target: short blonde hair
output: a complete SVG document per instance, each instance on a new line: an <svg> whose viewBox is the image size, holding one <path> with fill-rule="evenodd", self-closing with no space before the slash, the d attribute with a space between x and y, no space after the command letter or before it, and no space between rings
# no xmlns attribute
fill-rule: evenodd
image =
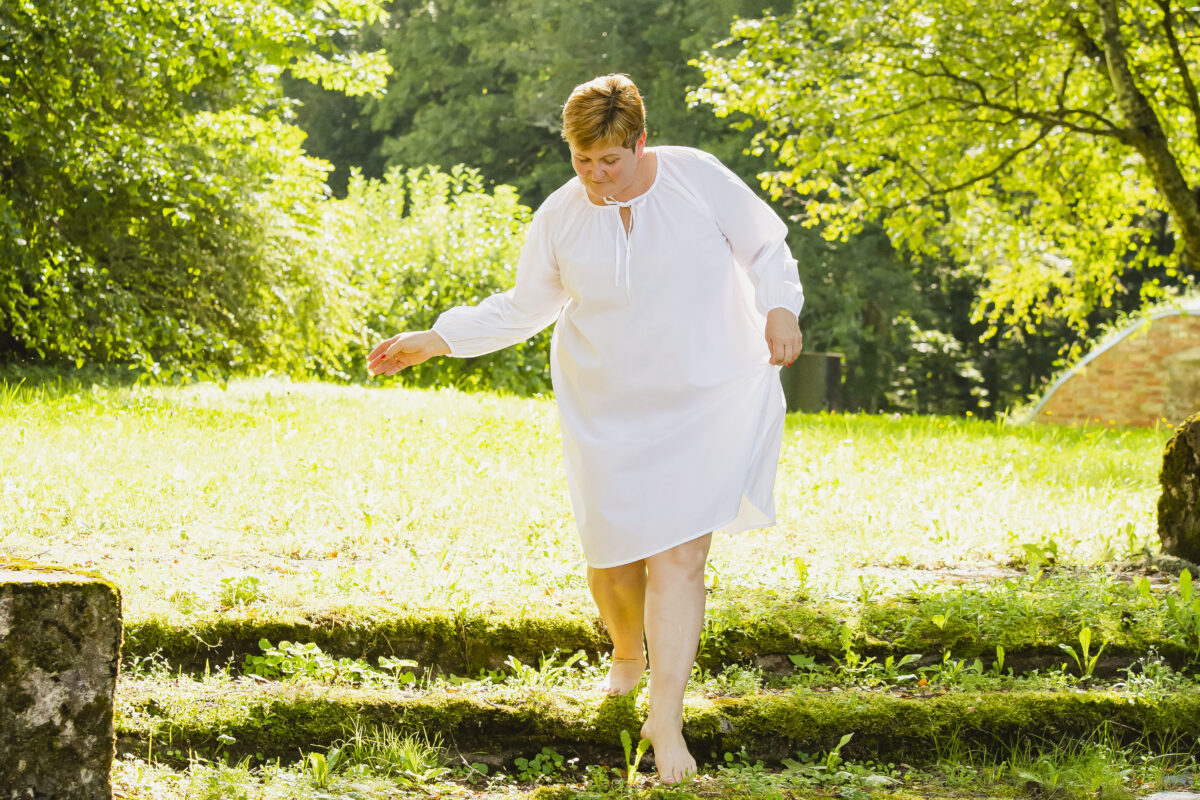
<svg viewBox="0 0 1200 800"><path fill-rule="evenodd" d="M598 77L575 87L563 108L563 138L574 148L586 150L598 145L616 145L632 150L645 129L645 111L640 93L630 78L623 74L612 74Z"/></svg>

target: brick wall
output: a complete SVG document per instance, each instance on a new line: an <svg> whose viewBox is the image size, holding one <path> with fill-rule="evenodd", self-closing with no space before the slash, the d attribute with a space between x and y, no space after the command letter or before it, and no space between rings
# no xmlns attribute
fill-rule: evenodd
<svg viewBox="0 0 1200 800"><path fill-rule="evenodd" d="M1173 416L1195 398L1181 403L1178 396L1169 396L1168 360L1200 348L1200 316L1172 314L1135 326L1127 335L1080 366L1044 400L1034 417L1034 421L1064 424L1105 424L1151 426L1167 418L1169 406ZM1178 424L1183 419L1166 419L1169 424Z"/></svg>

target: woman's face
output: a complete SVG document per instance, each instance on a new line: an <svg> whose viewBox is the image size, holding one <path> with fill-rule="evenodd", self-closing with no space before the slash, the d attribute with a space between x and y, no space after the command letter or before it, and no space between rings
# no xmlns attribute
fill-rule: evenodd
<svg viewBox="0 0 1200 800"><path fill-rule="evenodd" d="M618 145L597 145L589 149L581 149L571 146L572 166L593 199L609 198L624 199L623 195L637 184L637 166L644 150L645 133L641 135L631 150Z"/></svg>

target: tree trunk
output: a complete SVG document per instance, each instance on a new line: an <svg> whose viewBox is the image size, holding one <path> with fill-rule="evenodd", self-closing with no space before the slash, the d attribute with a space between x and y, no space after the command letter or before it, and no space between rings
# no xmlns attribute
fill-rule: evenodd
<svg viewBox="0 0 1200 800"><path fill-rule="evenodd" d="M1119 108L1128 126L1127 141L1142 155L1159 190L1166 200L1182 241L1183 257L1186 264L1193 269L1200 265L1200 202L1185 178L1173 153L1164 130L1152 106L1136 84L1128 63L1126 50L1121 34L1117 0L1097 0L1102 28L1104 53Z"/></svg>

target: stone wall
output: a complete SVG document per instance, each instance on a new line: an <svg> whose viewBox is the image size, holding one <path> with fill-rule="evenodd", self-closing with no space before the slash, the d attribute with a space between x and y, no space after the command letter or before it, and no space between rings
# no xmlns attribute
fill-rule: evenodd
<svg viewBox="0 0 1200 800"><path fill-rule="evenodd" d="M1166 424L1177 425L1200 407L1200 315L1172 314L1154 319L1133 329L1113 344L1098 352L1051 392L1034 414L1034 421L1066 424L1103 424L1151 426L1166 420Z"/></svg>
<svg viewBox="0 0 1200 800"><path fill-rule="evenodd" d="M121 635L120 597L116 588L99 578L58 571L0 566L0 800L111 800L110 776L114 752L113 704Z"/></svg>

